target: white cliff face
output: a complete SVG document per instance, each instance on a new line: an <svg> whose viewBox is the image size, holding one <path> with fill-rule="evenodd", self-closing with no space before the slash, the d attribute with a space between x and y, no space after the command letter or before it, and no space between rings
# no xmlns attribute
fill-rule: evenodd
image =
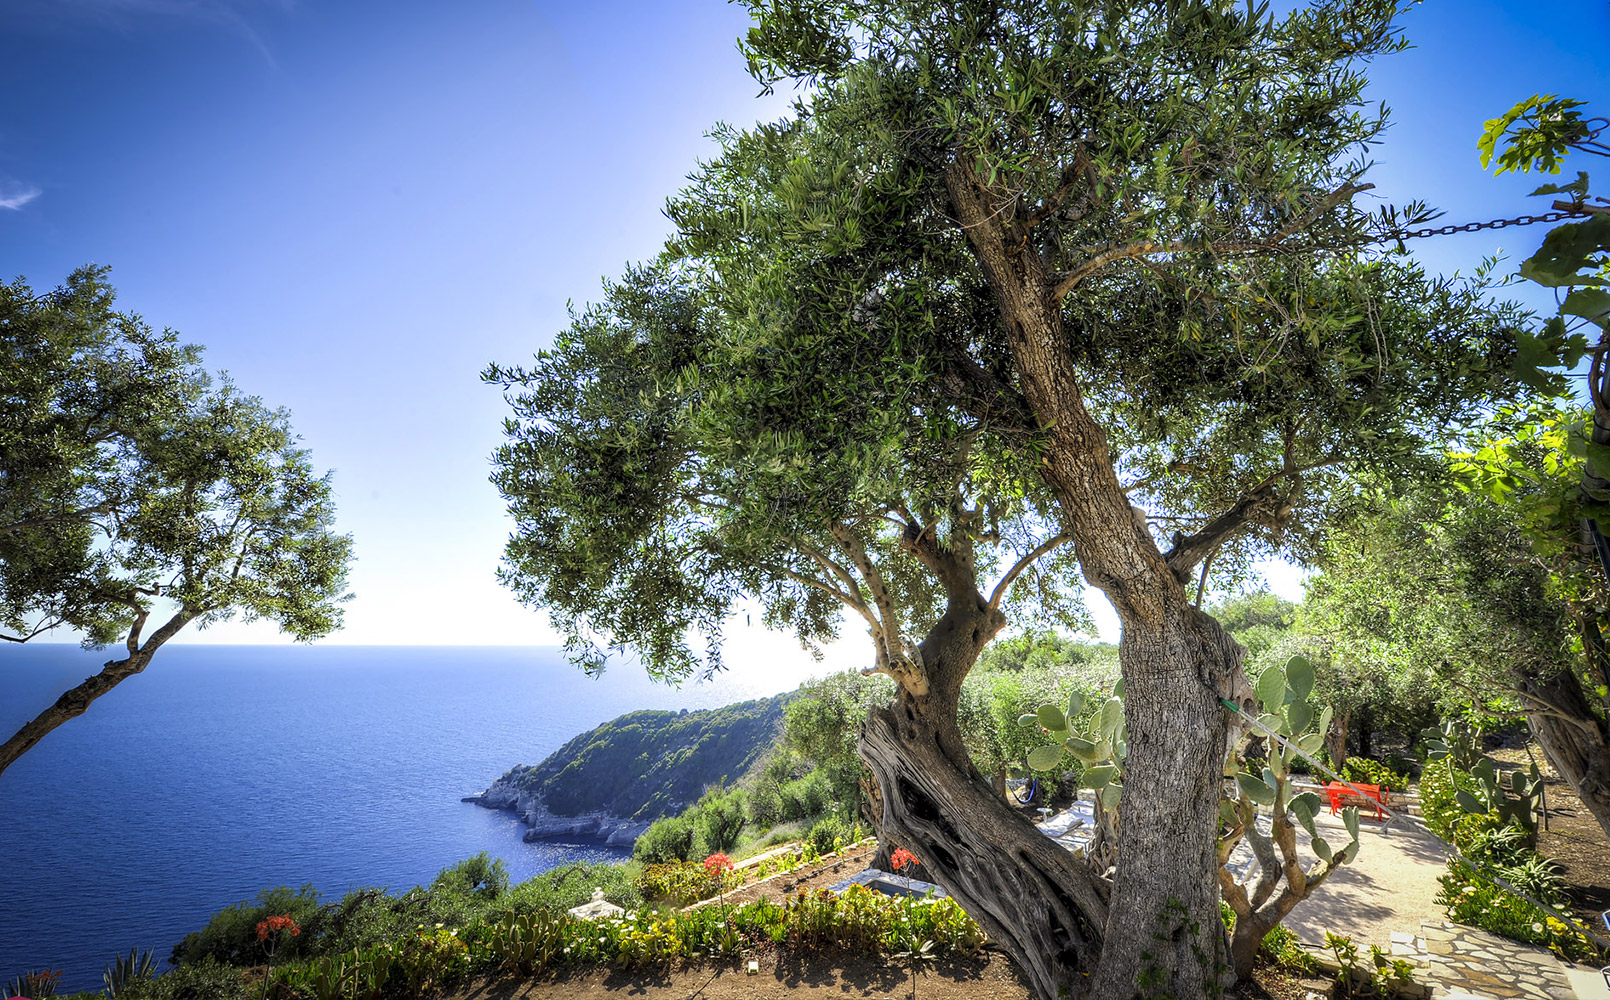
<svg viewBox="0 0 1610 1000"><path fill-rule="evenodd" d="M464 801L473 802L486 808L511 810L529 827L523 836L525 841L571 838L582 838L601 841L610 846L630 848L650 824L627 820L605 812L588 812L572 816L560 816L549 811L538 794L519 788L519 781L524 772L517 767L494 782L480 795L466 797Z"/></svg>

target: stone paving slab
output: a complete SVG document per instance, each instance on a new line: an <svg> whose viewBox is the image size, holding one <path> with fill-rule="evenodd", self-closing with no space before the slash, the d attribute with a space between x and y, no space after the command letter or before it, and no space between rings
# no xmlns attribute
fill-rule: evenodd
<svg viewBox="0 0 1610 1000"><path fill-rule="evenodd" d="M1425 921L1418 935L1395 931L1391 936L1390 956L1410 960L1420 967L1416 978L1433 986L1436 1000L1591 1000L1575 991L1569 971L1579 968L1564 962L1545 949L1505 939L1479 929L1442 921Z"/></svg>

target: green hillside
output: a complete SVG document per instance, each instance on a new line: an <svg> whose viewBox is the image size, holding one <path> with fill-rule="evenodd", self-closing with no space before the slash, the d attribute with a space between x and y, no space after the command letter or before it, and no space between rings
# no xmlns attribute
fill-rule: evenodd
<svg viewBox="0 0 1610 1000"><path fill-rule="evenodd" d="M697 800L708 785L740 778L780 738L785 706L792 693L746 702L717 709L693 711L636 711L619 717L573 739L541 763L503 776L523 793L538 796L549 811L562 817L602 811L625 820L646 821L677 812Z"/></svg>

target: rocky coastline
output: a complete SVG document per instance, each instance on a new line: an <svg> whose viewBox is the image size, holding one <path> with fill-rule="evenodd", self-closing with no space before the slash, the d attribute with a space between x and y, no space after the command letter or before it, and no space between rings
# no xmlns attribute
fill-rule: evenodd
<svg viewBox="0 0 1610 1000"><path fill-rule="evenodd" d="M782 730L784 709L792 693L712 709L678 712L649 710L629 712L573 738L538 764L516 766L497 778L484 792L462 798L481 807L512 811L527 825L524 840L583 840L629 849L654 820L679 813L711 788L738 781L775 746Z"/></svg>
<svg viewBox="0 0 1610 1000"><path fill-rule="evenodd" d="M586 812L572 816L557 815L547 808L540 794L521 788L519 783L529 768L517 766L495 781L484 791L476 795L466 796L461 800L491 809L512 811L527 825L522 839L526 842L550 840L592 840L608 846L630 849L650 823L622 818L603 811Z"/></svg>

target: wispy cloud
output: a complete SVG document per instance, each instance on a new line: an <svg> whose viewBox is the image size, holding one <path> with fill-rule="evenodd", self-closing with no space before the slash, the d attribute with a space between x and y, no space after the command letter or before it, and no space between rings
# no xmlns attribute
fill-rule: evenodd
<svg viewBox="0 0 1610 1000"><path fill-rule="evenodd" d="M37 198L43 191L36 186L22 184L0 180L0 210L19 210Z"/></svg>
<svg viewBox="0 0 1610 1000"><path fill-rule="evenodd" d="M180 18L216 24L236 34L257 50L272 66L277 64L268 45L248 17L262 11L292 12L299 0L5 0L12 5L6 10L0 10L0 27L10 20L8 13L23 22L41 25L90 21L115 29L127 30L146 18Z"/></svg>

